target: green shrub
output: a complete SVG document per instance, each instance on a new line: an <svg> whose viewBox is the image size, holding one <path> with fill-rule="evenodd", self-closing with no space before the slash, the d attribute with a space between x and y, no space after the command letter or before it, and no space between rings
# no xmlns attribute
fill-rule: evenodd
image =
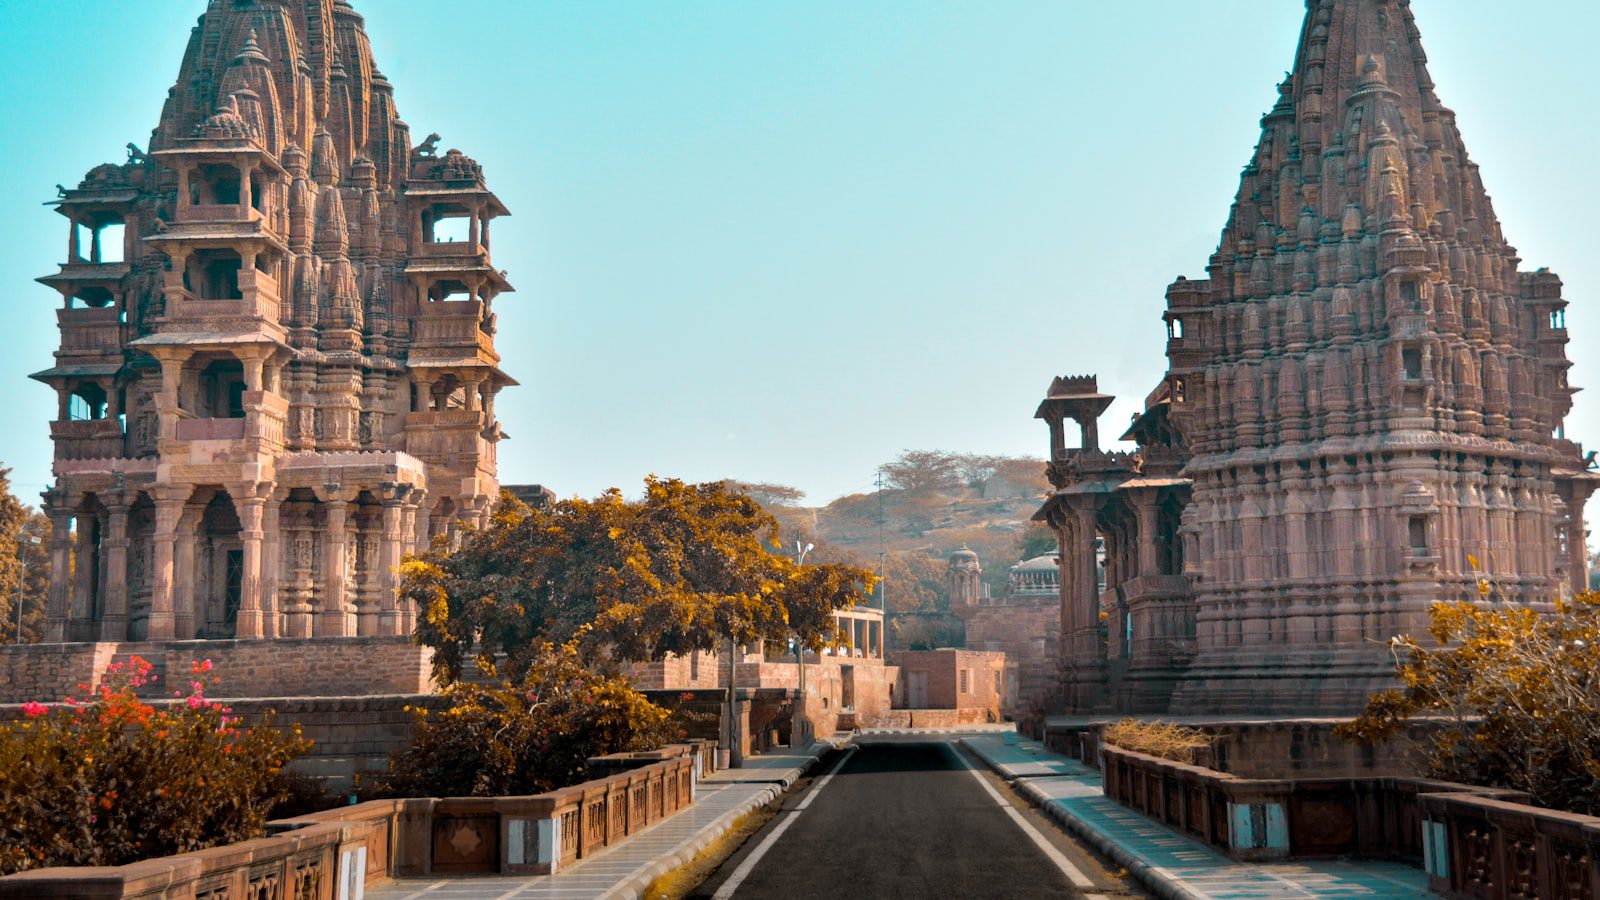
<svg viewBox="0 0 1600 900"><path fill-rule="evenodd" d="M309 748L309 741L272 729L270 721L246 729L228 709L205 698L204 682L215 683L210 662L195 663L189 695L169 709L156 709L142 702L132 690L146 681L151 665L135 656L128 665L114 664L102 688L56 705L25 704L23 719L0 726L0 875L48 866L111 866L238 841L261 835L270 809L285 794L282 767Z"/></svg>
<svg viewBox="0 0 1600 900"><path fill-rule="evenodd" d="M440 711L412 708L416 725L411 743L393 754L386 774L365 778L361 795L395 797L498 796L535 794L587 780L586 759L607 753L650 750L683 736L669 711L650 702L623 678L598 674L583 666L573 647L544 645L533 654L520 683L487 686L466 682L453 683L442 691L449 705Z"/></svg>

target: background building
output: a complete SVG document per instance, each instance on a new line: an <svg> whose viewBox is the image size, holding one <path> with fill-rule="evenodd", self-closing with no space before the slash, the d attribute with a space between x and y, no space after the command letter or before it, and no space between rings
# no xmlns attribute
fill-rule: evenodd
<svg viewBox="0 0 1600 900"><path fill-rule="evenodd" d="M976 553L963 547L948 557L947 578L951 612L960 617L965 625L965 650L999 653L1009 662L1008 675L1016 683L996 693L1001 707L1007 714L1016 714L1046 700L1058 678L1058 648L1060 637L1059 555L1049 554L1021 562L1009 569L1006 594L993 598L981 580L982 570ZM897 654L903 668L912 654Z"/></svg>

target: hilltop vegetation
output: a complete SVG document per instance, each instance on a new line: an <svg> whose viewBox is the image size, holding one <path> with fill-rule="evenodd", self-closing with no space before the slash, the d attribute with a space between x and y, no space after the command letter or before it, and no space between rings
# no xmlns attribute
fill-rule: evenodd
<svg viewBox="0 0 1600 900"><path fill-rule="evenodd" d="M945 560L950 552L965 545L979 555L984 581L996 595L1004 593L1008 569L1019 560L1049 552L1055 545L1053 533L1030 520L1048 489L1042 459L909 450L880 467L884 490L846 495L821 506L804 506L804 492L782 484L738 483L780 522L786 549L797 540L816 544L808 561L852 563L878 569L881 537L887 581L887 602L895 644L904 647L940 646L960 642L960 624L950 615L945 580Z"/></svg>

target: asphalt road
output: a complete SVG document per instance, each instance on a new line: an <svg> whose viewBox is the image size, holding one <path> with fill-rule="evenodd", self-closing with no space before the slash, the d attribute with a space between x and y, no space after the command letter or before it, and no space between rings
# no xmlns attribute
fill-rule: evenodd
<svg viewBox="0 0 1600 900"><path fill-rule="evenodd" d="M1028 806L979 762L972 761L947 740L930 736L911 740L867 739L840 757L825 759L806 788L787 797L781 812L748 841L690 896L698 898L965 898L1108 897L1140 895Z"/></svg>

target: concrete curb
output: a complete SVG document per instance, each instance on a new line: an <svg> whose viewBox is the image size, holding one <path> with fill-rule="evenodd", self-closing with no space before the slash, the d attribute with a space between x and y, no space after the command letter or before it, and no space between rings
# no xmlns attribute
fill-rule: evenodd
<svg viewBox="0 0 1600 900"><path fill-rule="evenodd" d="M873 735L965 734L999 734L1015 732L1014 722L1003 724L958 726L892 728L888 727L861 728L857 734L864 736Z"/></svg>
<svg viewBox="0 0 1600 900"><path fill-rule="evenodd" d="M771 802L789 788L832 747L814 745L807 751L817 751L807 762L772 778L745 779L708 782L712 784L772 784L766 790L749 798L713 821L665 855L637 870L620 883L600 895L598 900L638 900L652 882L666 874L686 865L705 848L726 834L740 817Z"/></svg>
<svg viewBox="0 0 1600 900"><path fill-rule="evenodd" d="M599 900L638 900L652 882L664 875L687 864L704 849L727 833L738 818L753 810L770 802L781 793L780 788L772 787L750 798L712 822L664 856L634 872L624 880L599 896Z"/></svg>
<svg viewBox="0 0 1600 900"><path fill-rule="evenodd" d="M1207 900L1207 895L1195 891L1158 869L1145 862L1090 823L1077 816L1058 803L1052 801L1042 790L1030 783L1034 779L1069 777L1060 775L1014 776L1005 778L1020 793L1069 833L1085 841L1103 856L1123 868L1144 887L1163 900ZM1000 766L977 746L963 739L961 744L999 774L1007 776Z"/></svg>

